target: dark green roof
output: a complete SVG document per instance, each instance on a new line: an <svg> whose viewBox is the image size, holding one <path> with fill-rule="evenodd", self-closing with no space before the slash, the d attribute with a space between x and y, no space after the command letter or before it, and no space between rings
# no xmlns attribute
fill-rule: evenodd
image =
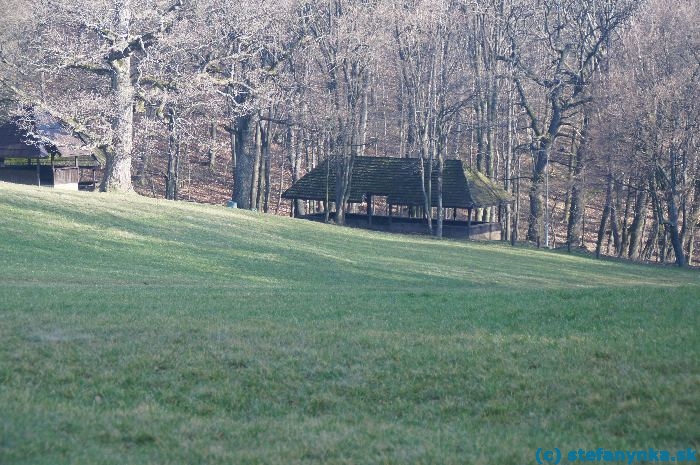
<svg viewBox="0 0 700 465"><path fill-rule="evenodd" d="M357 203L363 202L367 195L386 196L388 204L418 206L424 202L422 193L420 159L377 157L357 157L354 162L350 190L350 202ZM492 206L511 202L513 197L495 183L479 173L464 167L460 160L446 160L443 173L443 207L448 208L468 208ZM332 165L329 170L327 161L322 163L291 186L282 196L288 199L325 200L327 191L329 199L333 200L335 191L335 176ZM434 164L432 176L432 205L437 206L437 185L438 169ZM428 166L427 161L424 166L427 171Z"/></svg>

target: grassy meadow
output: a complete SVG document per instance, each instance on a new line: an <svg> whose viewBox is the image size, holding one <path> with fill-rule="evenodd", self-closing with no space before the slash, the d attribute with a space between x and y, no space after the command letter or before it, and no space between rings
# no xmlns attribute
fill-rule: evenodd
<svg viewBox="0 0 700 465"><path fill-rule="evenodd" d="M521 464L534 463L537 448L700 449L700 273L692 271L595 260L581 256L495 244L462 242L368 232L218 207L149 199L137 196L66 192L0 183L0 464Z"/></svg>

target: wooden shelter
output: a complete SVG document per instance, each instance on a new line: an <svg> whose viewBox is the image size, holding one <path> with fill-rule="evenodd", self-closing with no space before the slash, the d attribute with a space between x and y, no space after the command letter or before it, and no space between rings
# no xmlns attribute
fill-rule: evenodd
<svg viewBox="0 0 700 465"><path fill-rule="evenodd" d="M95 155L80 138L75 135L58 120L45 113L32 112L29 117L22 119L16 118L0 125L0 181L78 190L81 185L95 187L95 170L102 164L102 160ZM81 179L81 174L87 171L92 178Z"/></svg>
<svg viewBox="0 0 700 465"><path fill-rule="evenodd" d="M378 157L357 157L354 161L350 186L349 202L355 204L367 203L366 215L346 215L348 225L401 232L424 232L425 220L410 218L400 218L393 215L394 206L422 208L425 204L422 173L429 170L426 162L421 170L421 159ZM500 235L500 224L472 221L472 212L476 209L503 205L513 201L512 195L482 174L467 167L459 160L446 160L444 164L442 199L443 208L453 209L453 218L444 222L443 235L455 237L474 237L486 232L489 238L495 238L495 230ZM283 198L319 201L325 203L334 201L335 191L335 174L326 160L295 183L283 194ZM438 167L433 165L431 181L431 202L433 207L437 207L438 197ZM374 215L373 199L377 197L384 198L388 212L387 218ZM467 221L458 221L456 213L459 208L467 211ZM307 219L319 219L317 215L306 215Z"/></svg>

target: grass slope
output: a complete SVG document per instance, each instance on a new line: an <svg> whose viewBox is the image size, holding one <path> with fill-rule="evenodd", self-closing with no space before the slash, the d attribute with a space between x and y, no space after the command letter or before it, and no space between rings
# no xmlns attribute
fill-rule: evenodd
<svg viewBox="0 0 700 465"><path fill-rule="evenodd" d="M535 463L536 448L677 449L700 446L700 350L699 325L700 276L695 272L639 266L495 244L465 243L364 232L218 207L159 201L135 196L71 193L0 183L0 464L264 463L268 464L363 463L508 464Z"/></svg>

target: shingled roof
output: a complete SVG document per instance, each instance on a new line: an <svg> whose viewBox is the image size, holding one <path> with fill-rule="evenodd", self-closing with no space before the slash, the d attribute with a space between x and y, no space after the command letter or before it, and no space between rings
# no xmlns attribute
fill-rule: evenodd
<svg viewBox="0 0 700 465"><path fill-rule="evenodd" d="M421 183L420 159L377 157L357 157L354 162L349 201L355 203L362 203L367 195L386 196L388 203L395 205L420 206L424 204ZM463 166L461 160L445 160L443 174L443 208L475 208L493 206L511 202L512 196L495 183L479 173ZM335 192L335 174L325 161L295 183L282 196L287 199L326 200L326 192L332 200ZM432 175L432 206L437 206L437 169L435 165Z"/></svg>
<svg viewBox="0 0 700 465"><path fill-rule="evenodd" d="M81 159L88 157L96 161L98 160L86 144L56 119L47 114L35 112L25 124L17 119L11 120L0 126L0 158L10 159L15 158L31 158L40 159L52 156L61 157L77 157Z"/></svg>

